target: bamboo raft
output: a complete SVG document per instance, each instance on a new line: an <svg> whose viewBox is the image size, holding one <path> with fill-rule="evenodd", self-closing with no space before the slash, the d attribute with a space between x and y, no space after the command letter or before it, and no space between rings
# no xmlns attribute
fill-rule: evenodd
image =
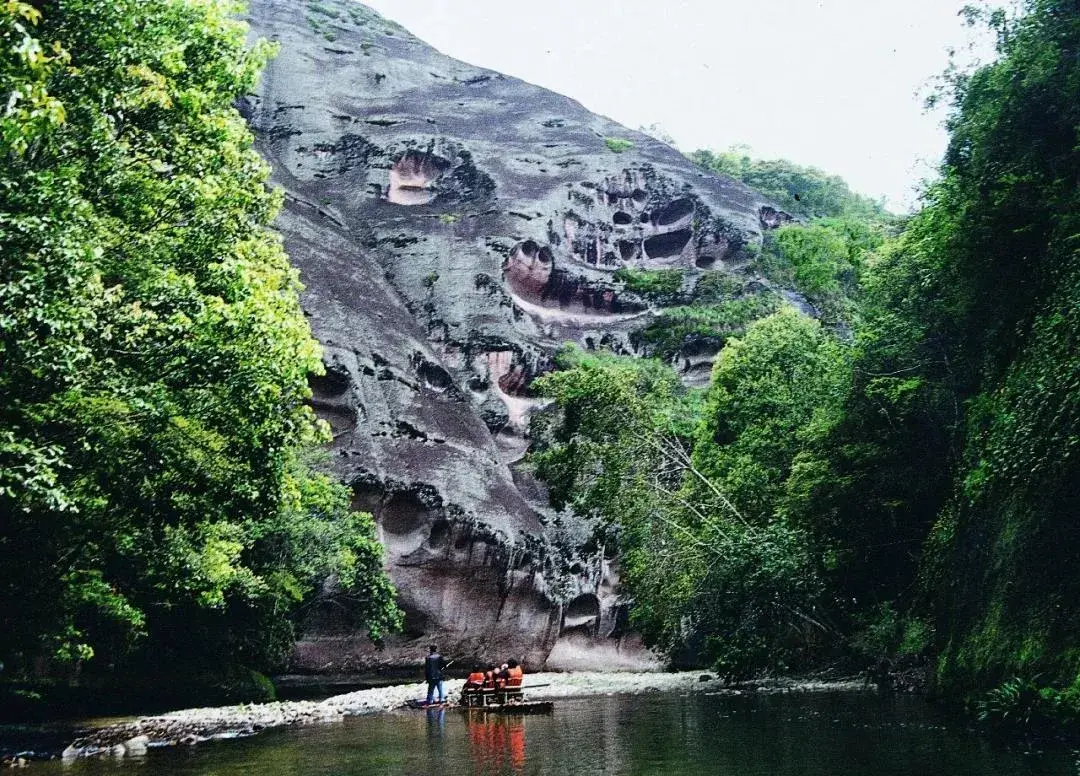
<svg viewBox="0 0 1080 776"><path fill-rule="evenodd" d="M513 714L549 714L553 712L554 706L553 701L524 701L513 703L480 705L476 706L466 706L462 705L457 707L467 712Z"/></svg>
<svg viewBox="0 0 1080 776"><path fill-rule="evenodd" d="M502 703L492 702L476 705L447 702L429 704L423 700L408 700L405 704L405 708L416 710L458 709L468 712L508 714L549 714L553 712L554 706L553 701L528 701L520 700Z"/></svg>

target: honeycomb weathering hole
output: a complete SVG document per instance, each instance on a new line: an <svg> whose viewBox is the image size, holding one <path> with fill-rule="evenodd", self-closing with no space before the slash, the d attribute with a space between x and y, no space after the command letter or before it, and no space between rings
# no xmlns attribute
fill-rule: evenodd
<svg viewBox="0 0 1080 776"><path fill-rule="evenodd" d="M386 532L399 536L413 534L422 530L428 519L427 510L420 501L410 494L396 494L379 510L379 521Z"/></svg>
<svg viewBox="0 0 1080 776"><path fill-rule="evenodd" d="M662 208L656 215L656 223L660 226L667 226L678 223L692 215L694 211L694 205L693 201L687 198L680 198L672 201Z"/></svg>
<svg viewBox="0 0 1080 776"><path fill-rule="evenodd" d="M759 211L759 218L763 227L773 229L795 220L791 215L783 211L778 210L769 206L763 206Z"/></svg>
<svg viewBox="0 0 1080 776"><path fill-rule="evenodd" d="M507 283L513 291L524 298L537 300L541 299L550 279L554 262L553 254L547 246L542 247L532 240L526 240L516 246L504 264Z"/></svg>
<svg viewBox="0 0 1080 776"><path fill-rule="evenodd" d="M405 153L392 167L389 174L390 182L387 198L390 202L407 206L427 204L434 199L437 193L434 188L435 183L451 168L452 164L449 160L431 153L411 150Z"/></svg>
<svg viewBox="0 0 1080 776"><path fill-rule="evenodd" d="M564 611L564 628L571 628L580 626L597 620L600 615L600 602L597 596L592 594L584 594L575 598L569 603Z"/></svg>
<svg viewBox="0 0 1080 776"><path fill-rule="evenodd" d="M645 253L648 258L655 259L671 258L680 255L692 237L692 231L688 229L681 229L673 232L652 236L645 240L643 245Z"/></svg>
<svg viewBox="0 0 1080 776"><path fill-rule="evenodd" d="M346 369L334 366L328 366L325 371L325 375L309 377L309 384L315 398L325 397L327 398L341 396L351 387L351 377Z"/></svg>
<svg viewBox="0 0 1080 776"><path fill-rule="evenodd" d="M453 384L453 380L449 373L442 367L424 360L417 368L418 373L428 388L440 393L449 389Z"/></svg>
<svg viewBox="0 0 1080 776"><path fill-rule="evenodd" d="M623 211L618 211L613 216L613 223L616 225L628 225L633 222L633 218L630 214Z"/></svg>
<svg viewBox="0 0 1080 776"><path fill-rule="evenodd" d="M520 365L516 365L498 378L497 383L500 390L509 396L525 396L527 392L527 385L529 376L525 368Z"/></svg>
<svg viewBox="0 0 1080 776"><path fill-rule="evenodd" d="M450 524L447 520L441 519L435 521L431 526L428 543L433 548L439 549L448 546L451 530Z"/></svg>
<svg viewBox="0 0 1080 776"><path fill-rule="evenodd" d="M713 255L699 255L695 262L697 268L706 269L713 267L717 261L717 257Z"/></svg>
<svg viewBox="0 0 1080 776"><path fill-rule="evenodd" d="M542 246L530 239L517 244L503 264L505 282L518 300L550 311L559 310L558 315L571 316L575 314L600 315L637 312L644 308L637 302L625 303L618 299L614 290L603 284L595 284L583 277L568 274L566 270L555 267L555 259L550 246ZM595 243L590 241L593 259L595 264L596 249ZM634 250L631 242L628 251ZM590 254L586 249L586 261Z"/></svg>

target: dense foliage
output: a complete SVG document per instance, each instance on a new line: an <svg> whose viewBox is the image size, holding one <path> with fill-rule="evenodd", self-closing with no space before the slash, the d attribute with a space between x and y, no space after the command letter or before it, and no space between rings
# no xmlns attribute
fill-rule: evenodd
<svg viewBox="0 0 1080 776"><path fill-rule="evenodd" d="M809 220L784 226L767 239L753 269L802 292L818 306L825 328L787 309L759 319L737 292L665 313L635 337L640 347L670 363L704 341L720 349L704 396L685 388L661 365L579 355L539 384L558 408L539 428L538 468L562 501L582 508L620 535L637 617L647 635L675 655L687 648L727 669L749 669L844 654L853 659L931 659L937 688L955 695L994 689L978 706L985 717L1048 715L1077 719L1080 681L1080 537L1074 524L1080 493L1080 199L1080 7L1070 0L1028 0L1021 15L968 13L995 26L999 40L997 61L951 80L950 141L939 181L927 192L922 209L903 224L892 224L877 205L817 171L730 154L695 153L697 161L750 183Z"/></svg>
<svg viewBox="0 0 1080 776"><path fill-rule="evenodd" d="M752 267L772 281L797 290L809 299L829 322L847 321L857 312L853 303L859 299L866 274L882 244L896 230L897 218L885 210L882 203L853 192L841 178L785 160L762 160L750 158L745 147L736 147L726 152L694 151L689 158L709 170L735 178L764 193L800 220L766 234Z"/></svg>
<svg viewBox="0 0 1080 776"><path fill-rule="evenodd" d="M735 674L769 660L790 665L804 659L793 633L824 627L813 614L823 590L803 530L783 517L781 506L796 456L809 437L822 434L834 421L829 411L843 396L846 376L838 344L817 322L789 308L751 324L743 338L730 338L714 366L711 386L706 393L683 389L674 371L655 361L565 351L558 362L564 369L538 380L537 389L553 397L560 411L536 423L537 449L532 458L540 475L549 483L554 502L596 519L602 530L620 537L626 581L639 596L632 617L650 640L673 652L693 642L717 665Z"/></svg>
<svg viewBox="0 0 1080 776"><path fill-rule="evenodd" d="M0 88L6 107L0 117L0 565L0 658L8 674L57 674L62 663L102 672L122 663L173 669L228 664L267 667L279 661L292 642L292 614L320 580L333 573L341 580L357 618L377 635L399 618L370 517L350 512L347 492L311 467L309 449L326 435L308 407L307 374L321 371L320 354L298 305L299 281L269 225L280 203L233 102L251 89L270 50L262 43L248 49L236 4L222 0L69 0L45 4L13 1L0 5Z"/></svg>
<svg viewBox="0 0 1080 776"><path fill-rule="evenodd" d="M791 214L808 218L823 217L850 217L863 220L886 220L888 216L881 202L853 192L841 177L828 174L816 168L803 166L782 159L770 160L753 159L745 146L735 146L727 151L697 150L688 155L691 160L711 171L737 179L769 197Z"/></svg>
<svg viewBox="0 0 1080 776"><path fill-rule="evenodd" d="M921 290L921 304L934 303L934 324L949 362L944 376L964 404L962 426L955 435L956 483L934 529L936 543L927 559L928 580L937 602L935 613L943 647L937 665L941 685L964 690L1003 680L1014 672L1063 685L1080 684L1080 594L1075 563L1080 554L1080 539L1074 527L1080 480L1080 211L1080 58L1080 10L1074 1L1031 0L1027 15L1012 23L997 15L1000 60L959 82L944 177L919 221L922 234L933 230L940 248L932 252L926 243L905 246L911 272L936 274L936 284Z"/></svg>
<svg viewBox="0 0 1080 776"><path fill-rule="evenodd" d="M677 296L683 285L684 275L683 271L676 269L645 270L623 267L615 271L613 277L615 281L623 283L626 289L663 304Z"/></svg>

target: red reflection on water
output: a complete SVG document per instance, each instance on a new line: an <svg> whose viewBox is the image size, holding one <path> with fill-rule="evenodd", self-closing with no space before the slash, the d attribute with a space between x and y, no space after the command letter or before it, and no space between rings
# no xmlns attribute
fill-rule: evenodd
<svg viewBox="0 0 1080 776"><path fill-rule="evenodd" d="M482 713L467 712L466 723L471 757L477 776L492 776L505 773L523 773L526 755L524 720L519 716L506 716Z"/></svg>

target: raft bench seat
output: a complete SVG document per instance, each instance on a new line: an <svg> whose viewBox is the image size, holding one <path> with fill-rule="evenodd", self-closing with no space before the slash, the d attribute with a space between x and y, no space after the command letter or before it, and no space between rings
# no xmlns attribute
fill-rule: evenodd
<svg viewBox="0 0 1080 776"><path fill-rule="evenodd" d="M496 702L500 704L510 704L521 703L523 695L522 688L522 677L508 679L505 686L496 691Z"/></svg>
<svg viewBox="0 0 1080 776"><path fill-rule="evenodd" d="M484 696L493 692L482 688L473 686L474 687L467 687L462 689L462 705L468 707L476 707L488 704Z"/></svg>

